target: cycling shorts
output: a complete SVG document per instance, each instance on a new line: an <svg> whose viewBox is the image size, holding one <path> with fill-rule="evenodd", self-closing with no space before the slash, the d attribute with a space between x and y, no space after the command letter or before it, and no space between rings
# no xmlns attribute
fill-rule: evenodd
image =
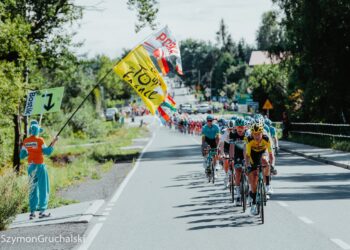
<svg viewBox="0 0 350 250"><path fill-rule="evenodd" d="M205 142L212 148L217 148L216 139L214 138L215 139L211 139L207 137L205 137Z"/></svg>

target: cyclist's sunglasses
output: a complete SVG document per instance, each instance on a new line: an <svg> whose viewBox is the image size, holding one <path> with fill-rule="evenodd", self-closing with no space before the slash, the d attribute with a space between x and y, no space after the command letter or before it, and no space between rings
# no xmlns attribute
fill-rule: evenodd
<svg viewBox="0 0 350 250"><path fill-rule="evenodd" d="M214 120L207 120L207 122L212 122Z"/></svg>

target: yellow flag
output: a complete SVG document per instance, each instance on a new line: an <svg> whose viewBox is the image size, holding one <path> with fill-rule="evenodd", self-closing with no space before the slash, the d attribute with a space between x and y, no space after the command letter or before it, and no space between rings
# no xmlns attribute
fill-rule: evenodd
<svg viewBox="0 0 350 250"><path fill-rule="evenodd" d="M129 83L142 99L145 104L152 114L154 114L159 106L164 100L166 96L167 92L167 85L159 74L157 70L151 60L147 52L141 44L133 50L114 67L114 71L118 74L120 78Z"/></svg>

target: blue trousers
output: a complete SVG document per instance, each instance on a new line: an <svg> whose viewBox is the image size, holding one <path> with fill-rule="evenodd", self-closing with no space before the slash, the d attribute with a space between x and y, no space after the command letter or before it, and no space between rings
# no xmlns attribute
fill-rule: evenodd
<svg viewBox="0 0 350 250"><path fill-rule="evenodd" d="M29 182L30 180L29 187L30 185L29 196L29 200L30 212L34 212L37 210L43 211L47 209L48 203L49 198L50 186L47 169L45 164L30 164L28 168Z"/></svg>

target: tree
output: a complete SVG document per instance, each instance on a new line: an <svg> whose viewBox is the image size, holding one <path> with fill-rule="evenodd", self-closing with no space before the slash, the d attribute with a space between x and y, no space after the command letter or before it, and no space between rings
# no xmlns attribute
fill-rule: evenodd
<svg viewBox="0 0 350 250"><path fill-rule="evenodd" d="M28 79L28 69L39 66L43 66L48 62L58 56L64 47L70 44L69 36L64 32L63 25L80 17L81 9L67 0L53 1L55 0L45 1L37 1L31 0L27 1L21 0L16 1L6 0L0 4L0 24L3 25L2 30L3 35L1 36L0 59L3 63L11 63L17 72L21 72L19 78L22 83L20 86L21 92L18 92L18 102L13 104L18 106L13 116L15 141L14 143L13 164L18 172L19 168L20 129L20 105L23 101L23 90L25 77ZM12 35L16 38L18 37L17 42ZM13 34L6 34L8 31Z"/></svg>
<svg viewBox="0 0 350 250"><path fill-rule="evenodd" d="M257 39L256 37L258 51L259 50L279 50L283 51L284 49L285 41L283 29L281 25L279 24L278 19L278 12L276 11L268 11L263 14L262 18L262 22L257 32Z"/></svg>
<svg viewBox="0 0 350 250"><path fill-rule="evenodd" d="M348 70L350 67L350 31L349 12L350 14L350 2L338 0L314 0L310 1L304 0L274 0L284 12L282 23L285 30L287 39L286 50L291 53L291 78L294 82L291 85L295 91L300 89L302 101L301 110L302 110L300 119L306 121L320 121L336 123L343 122L349 122L350 112L350 101L348 97L350 94L350 87L348 83Z"/></svg>
<svg viewBox="0 0 350 250"><path fill-rule="evenodd" d="M288 84L288 74L286 70L282 68L278 65L262 65L258 66L255 66L249 77L249 86L253 91L253 98L259 102L260 109L262 108L267 98L273 103L274 109L270 112L271 118L275 120L280 119L281 114L286 108L288 96L287 86Z"/></svg>
<svg viewBox="0 0 350 250"><path fill-rule="evenodd" d="M148 25L152 28L150 29L154 29L157 27L156 20L156 16L158 12L157 4L158 4L157 0L128 0L127 4L128 4L130 10L136 10L137 12L138 23L136 24L135 25L135 31L138 32L143 28L147 26Z"/></svg>
<svg viewBox="0 0 350 250"><path fill-rule="evenodd" d="M218 44L223 52L236 53L236 46L234 42L233 41L231 34L228 33L228 28L225 23L223 19L221 19L220 24L219 31L216 32L216 39Z"/></svg>

